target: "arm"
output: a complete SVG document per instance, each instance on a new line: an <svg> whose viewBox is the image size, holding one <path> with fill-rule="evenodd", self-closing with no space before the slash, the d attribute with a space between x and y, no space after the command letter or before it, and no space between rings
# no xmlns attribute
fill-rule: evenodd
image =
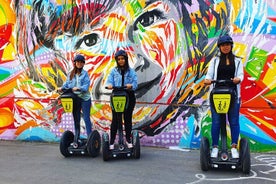
<svg viewBox="0 0 276 184"><path fill-rule="evenodd" d="M88 73L89 72L83 71L84 73L84 77L81 83L80 90L83 92L87 92L89 89L90 83L90 79Z"/></svg>
<svg viewBox="0 0 276 184"><path fill-rule="evenodd" d="M112 69L107 79L106 84L106 85L108 89L112 89L112 88L114 85L114 69Z"/></svg>
<svg viewBox="0 0 276 184"><path fill-rule="evenodd" d="M210 85L212 81L213 79L214 81L215 66L215 58L214 58L210 61L208 69L204 82L205 85Z"/></svg>
<svg viewBox="0 0 276 184"><path fill-rule="evenodd" d="M235 78L233 80L234 83L237 84L238 84L243 81L244 76L243 65L241 59L242 58L236 58L236 71Z"/></svg>
<svg viewBox="0 0 276 184"><path fill-rule="evenodd" d="M136 72L132 69L130 71L130 77L132 80L130 85L130 89L131 88L134 90L136 90L138 86L138 81L137 83L138 80Z"/></svg>

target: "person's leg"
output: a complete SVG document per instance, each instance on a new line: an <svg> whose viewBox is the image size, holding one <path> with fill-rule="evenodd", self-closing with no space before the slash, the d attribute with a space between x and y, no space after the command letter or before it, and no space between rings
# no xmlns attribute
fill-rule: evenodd
<svg viewBox="0 0 276 184"><path fill-rule="evenodd" d="M240 104L240 100L235 100L235 101L230 108L229 112L228 113L228 120L230 125L231 135L232 144L231 145L231 152L232 158L239 158L239 154L237 150L237 145L239 137L240 130L239 121L239 116Z"/></svg>
<svg viewBox="0 0 276 184"><path fill-rule="evenodd" d="M74 142L77 142L78 138L79 140L80 132L80 122L81 114L80 116L81 110L81 102L79 98L74 98L73 103L73 117L74 121L75 137Z"/></svg>
<svg viewBox="0 0 276 184"><path fill-rule="evenodd" d="M85 124L87 136L89 136L92 131L92 126L90 117L91 105L91 99L90 99L86 101L82 101L81 106L83 114L83 117Z"/></svg>
<svg viewBox="0 0 276 184"><path fill-rule="evenodd" d="M238 142L240 131L239 118L240 104L240 100L236 100L232 105L229 110L228 115L228 120L230 125L231 135L232 145L235 146L239 143Z"/></svg>
<svg viewBox="0 0 276 184"><path fill-rule="evenodd" d="M124 124L125 128L126 140L128 143L131 143L131 139L132 123L132 116L134 108L136 103L136 99L134 93L130 92L129 95L129 103L128 107L124 113Z"/></svg>
<svg viewBox="0 0 276 184"><path fill-rule="evenodd" d="M211 130L212 142L212 146L214 147L218 147L219 137L220 133L221 117L220 115L216 113L215 109L211 107L210 110L211 108L212 122Z"/></svg>
<svg viewBox="0 0 276 184"><path fill-rule="evenodd" d="M124 118L125 134L126 140L129 144L131 142L131 138L132 124L132 112L131 110L127 110L124 114Z"/></svg>
<svg viewBox="0 0 276 184"><path fill-rule="evenodd" d="M110 145L113 145L115 141L116 136L118 128L118 124L119 120L121 123L122 119L123 118L119 118L123 116L122 115L123 114L119 113L120 115L119 115L114 111L112 111L112 121L110 131Z"/></svg>
<svg viewBox="0 0 276 184"><path fill-rule="evenodd" d="M212 146L211 157L213 158L217 158L218 156L219 149L218 148L219 137L220 133L221 121L221 115L217 114L214 108L212 107L211 106L212 122L211 130L212 142Z"/></svg>

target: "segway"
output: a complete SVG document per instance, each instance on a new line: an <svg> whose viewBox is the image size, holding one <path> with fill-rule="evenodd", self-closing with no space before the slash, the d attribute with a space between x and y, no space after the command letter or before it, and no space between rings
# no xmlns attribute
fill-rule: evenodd
<svg viewBox="0 0 276 184"><path fill-rule="evenodd" d="M75 136L72 131L68 130L66 130L62 135L60 141L60 150L61 154L65 157L69 157L73 155L84 155L94 157L98 156L100 151L101 145L101 138L99 133L97 130L93 130L90 134L87 139L85 138L80 138L79 133L80 135L80 130L75 130ZM72 90L67 90L61 94L59 98L60 98L63 108L66 113L72 113L73 109L73 102L75 99L75 94L73 94Z"/></svg>
<svg viewBox="0 0 276 184"><path fill-rule="evenodd" d="M210 98L210 102L216 111L218 113L222 115L221 118L221 148L217 158L211 158L210 153L210 145L209 141L207 137L202 137L200 147L200 160L201 168L204 172L212 168L218 168L227 167L233 169L241 169L244 174L249 174L251 168L250 149L247 139L241 138L239 145L239 158L232 158L231 153L227 149L227 142L226 119L226 115L231 105L235 91L228 87L229 84L233 84L233 81L229 80L219 80L211 82L217 84L215 88L211 91Z"/></svg>
<svg viewBox="0 0 276 184"><path fill-rule="evenodd" d="M118 125L118 143L115 142L113 151L109 149L109 134L107 133L103 133L102 136L102 147L103 161L107 161L112 158L132 158L139 159L140 157L140 144L139 133L137 130L133 130L131 139L133 146L133 148L128 148L124 141L123 129L122 122L117 121ZM112 93L110 97L110 104L112 109L116 112L117 120L122 120L122 118L120 117L125 110L127 108L129 99L128 95L126 91L126 87L113 87Z"/></svg>

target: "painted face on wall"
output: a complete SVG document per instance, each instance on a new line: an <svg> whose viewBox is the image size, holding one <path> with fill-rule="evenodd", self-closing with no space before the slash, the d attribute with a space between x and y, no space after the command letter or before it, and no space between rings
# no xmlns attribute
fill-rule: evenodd
<svg viewBox="0 0 276 184"><path fill-rule="evenodd" d="M137 102L136 109L134 113L134 123L140 124L149 123L157 120L159 115L163 113L169 103L173 101L180 87L180 82L186 66L187 56L185 55L184 34L182 30L181 16L174 5L167 1L144 1L132 0L130 1L123 1L115 7L104 14L97 17L91 22L90 27L82 32L75 40L75 47L77 52L83 52L88 57L86 67L91 75L92 95L94 100L108 100L110 94L105 88L105 83L109 72L115 65L114 53L119 49L125 50L128 54L130 67L134 68L137 73L138 79L138 88L136 91ZM146 104L144 102L156 103L160 105L152 105Z"/></svg>

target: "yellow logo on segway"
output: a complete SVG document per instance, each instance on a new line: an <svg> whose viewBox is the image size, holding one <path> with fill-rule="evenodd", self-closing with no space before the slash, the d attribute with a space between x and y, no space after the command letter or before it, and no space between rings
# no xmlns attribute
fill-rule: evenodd
<svg viewBox="0 0 276 184"><path fill-rule="evenodd" d="M229 94L214 94L213 97L214 106L217 113L222 114L226 114L228 112L230 105L231 99L231 95Z"/></svg>
<svg viewBox="0 0 276 184"><path fill-rule="evenodd" d="M73 99L71 98L61 98L61 102L64 110L66 113L71 113L73 110Z"/></svg>
<svg viewBox="0 0 276 184"><path fill-rule="evenodd" d="M113 109L114 107L115 112L124 112L126 101L126 97L124 96L114 96L112 99L113 105Z"/></svg>

